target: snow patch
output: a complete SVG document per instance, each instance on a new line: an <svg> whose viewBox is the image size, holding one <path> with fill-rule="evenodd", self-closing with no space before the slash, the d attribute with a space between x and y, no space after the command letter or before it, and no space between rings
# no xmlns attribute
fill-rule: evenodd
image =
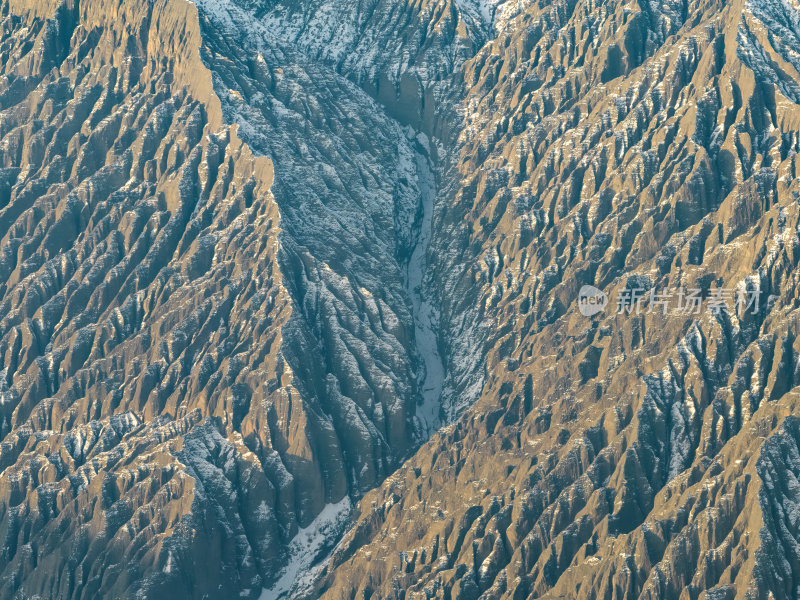
<svg viewBox="0 0 800 600"><path fill-rule="evenodd" d="M480 22L486 25L492 25L494 17L494 13L499 3L498 0L456 0L456 4L465 12L474 17L478 17Z"/></svg>
<svg viewBox="0 0 800 600"><path fill-rule="evenodd" d="M415 245L408 264L407 284L412 303L417 353L422 362L418 380L421 391L421 404L417 406L416 417L427 438L439 427L442 389L444 380L444 369L438 346L438 313L426 295L424 278L427 266L427 252L431 241L432 231L433 202L436 194L434 177L427 157L418 151L414 157L418 180L422 213ZM426 148L428 139L423 137L419 144Z"/></svg>
<svg viewBox="0 0 800 600"><path fill-rule="evenodd" d="M277 582L270 588L263 591L259 600L287 600L295 597L313 582L313 577L320 567L312 568L319 563L320 555L332 542L340 537L347 523L352 506L349 497L346 496L336 504L328 504L308 527L300 529L290 543L288 548L290 559Z"/></svg>
<svg viewBox="0 0 800 600"><path fill-rule="evenodd" d="M758 79L771 83L777 86L785 96L796 103L800 102L800 87L792 77L788 77L777 67L778 59L785 61L793 66L796 73L800 72L800 54L796 50L800 44L800 11L797 0L747 0L746 9L754 19L743 19L739 27L737 53L740 59L756 74Z"/></svg>

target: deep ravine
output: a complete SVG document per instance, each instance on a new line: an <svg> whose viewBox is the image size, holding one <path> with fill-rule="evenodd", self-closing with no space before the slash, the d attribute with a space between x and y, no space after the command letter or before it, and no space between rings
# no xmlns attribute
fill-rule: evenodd
<svg viewBox="0 0 800 600"><path fill-rule="evenodd" d="M418 375L418 381L421 394L416 415L421 434L426 439L437 430L441 422L441 397L445 375L443 363L438 346L438 312L431 302L425 279L429 259L428 252L432 235L433 205L436 194L435 180L427 153L428 139L421 133L417 138L418 144L425 153L417 151L415 158L419 189L421 214L415 226L416 232L415 244L408 263L406 280L413 311L416 351L420 361Z"/></svg>

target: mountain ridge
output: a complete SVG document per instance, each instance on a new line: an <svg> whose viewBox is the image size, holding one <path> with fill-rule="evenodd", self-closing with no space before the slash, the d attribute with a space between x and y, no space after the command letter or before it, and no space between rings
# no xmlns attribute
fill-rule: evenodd
<svg viewBox="0 0 800 600"><path fill-rule="evenodd" d="M202 2L106 0L33 4L4 0L0 100L0 444L0 576L2 597L149 597L502 598L549 597L792 598L800 557L794 512L798 472L797 381L798 142L797 7L790 2L508 2L496 4L430 0L414 3ZM706 304L720 288L757 298L757 311L737 306L695 314L646 310L648 294L696 288ZM611 300L605 311L586 318L576 304L583 285L595 286ZM645 294L641 307L614 305L633 290Z"/></svg>

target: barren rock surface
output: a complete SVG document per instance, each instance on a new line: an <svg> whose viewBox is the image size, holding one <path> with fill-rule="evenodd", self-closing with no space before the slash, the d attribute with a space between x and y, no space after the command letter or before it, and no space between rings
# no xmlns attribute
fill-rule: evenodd
<svg viewBox="0 0 800 600"><path fill-rule="evenodd" d="M788 1L456 0L389 1L173 0L1 1L0 18L0 598L446 598L454 600L550 598L782 599L800 594L800 448L798 266L800 255L800 188L795 180L800 140L800 7ZM651 293L697 288L704 304L698 315L649 305ZM587 284L605 292L611 303L592 317L578 311L579 290ZM720 288L731 293L727 310L706 310ZM636 290L643 298L621 313L616 300Z"/></svg>

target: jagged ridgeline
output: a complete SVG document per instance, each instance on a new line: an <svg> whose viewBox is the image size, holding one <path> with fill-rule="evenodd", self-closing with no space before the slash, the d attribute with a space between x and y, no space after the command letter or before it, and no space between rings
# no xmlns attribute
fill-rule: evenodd
<svg viewBox="0 0 800 600"><path fill-rule="evenodd" d="M800 8L790 0L724 1L334 0L136 0L0 1L0 598L500 599L561 598L789 599L800 595L800 346L798 320L800 85ZM755 309L712 312L617 311L613 300L634 289L661 291L682 288L740 290L759 300ZM606 310L586 318L575 304L583 285L593 285L613 299Z"/></svg>
<svg viewBox="0 0 800 600"><path fill-rule="evenodd" d="M797 598L800 593L798 398L800 343L798 336L799 187L798 182L798 5L792 1L578 2L509 3L495 21L495 37L459 69L466 88L454 161L459 174L450 195L440 198L442 216L433 246L444 251L463 222L465 251L476 261L463 275L440 270L440 278L460 291L442 296L442 315L466 315L465 322L483 324L478 336L487 379L479 400L460 420L438 433L380 487L362 499L357 524L338 547L310 597L496 599L559 598L738 599ZM635 288L662 291L682 288L739 290L759 297L758 309L663 315L661 310L617 314L613 300ZM575 306L583 284L603 289L613 301L606 310L588 319Z"/></svg>
<svg viewBox="0 0 800 600"><path fill-rule="evenodd" d="M263 587L287 586L344 527L353 500L376 485L419 445L438 422L438 411L420 411L426 361L416 340L407 264L422 240L421 182L430 198L437 124L418 87L392 111L410 110L402 126L371 96L330 66L321 66L254 24L243 30L214 1L200 7L185 1L86 0L79 2L3 2L0 95L0 457L0 596L9 598L260 597ZM435 43L433 34L411 40L424 46ZM420 271L415 293L421 304L424 294ZM384 79L394 85L402 73L388 72ZM430 75L444 78L448 61Z"/></svg>
<svg viewBox="0 0 800 600"><path fill-rule="evenodd" d="M343 533L353 501L382 481L434 431L480 391L480 361L448 368L449 352L439 344L439 316L429 274L434 202L454 110L443 101L451 72L475 52L484 33L475 17L463 18L455 3L430 2L397 10L393 2L336 11L336 5L242 5L220 2L89 0L81 2L3 2L0 177L0 429L2 561L0 595L56 597L259 597L264 587L282 591ZM318 27L297 27L305 14L317 15Z"/></svg>

